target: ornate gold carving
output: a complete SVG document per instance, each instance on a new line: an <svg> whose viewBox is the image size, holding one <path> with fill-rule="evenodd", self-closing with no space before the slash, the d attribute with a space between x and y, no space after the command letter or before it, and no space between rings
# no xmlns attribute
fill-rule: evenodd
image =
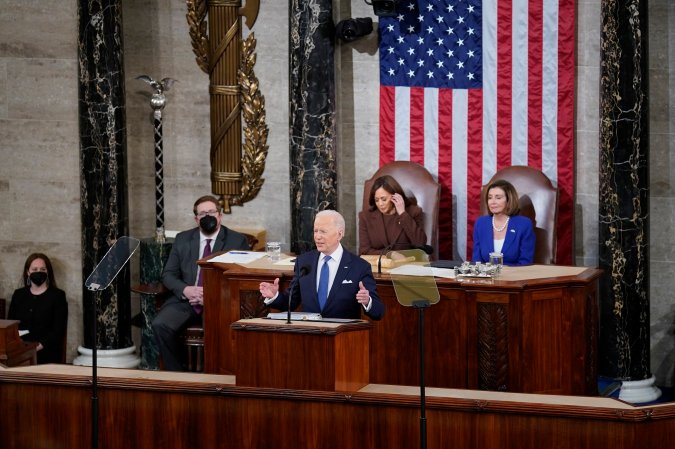
<svg viewBox="0 0 675 449"><path fill-rule="evenodd" d="M217 182L235 182L240 181L242 177L241 173L216 172L212 172L211 177L212 181Z"/></svg>
<svg viewBox="0 0 675 449"><path fill-rule="evenodd" d="M249 29L253 27L257 18L259 9L259 0L247 0L245 6L239 9L239 15L246 17L246 23Z"/></svg>
<svg viewBox="0 0 675 449"><path fill-rule="evenodd" d="M249 28L255 22L259 8L259 0L248 0L242 9L240 0L187 0L187 17L193 48L199 67L209 74L210 82L209 88L211 113L211 146L210 155L212 192L220 196L223 212L230 213L232 204L240 205L256 197L264 181L261 179L268 150L267 141L268 128L265 123L265 113L264 98L259 90L258 81L253 70L256 59L253 33L242 43L240 15L245 15ZM243 145L241 119L243 109L246 125ZM208 35L206 17L208 13Z"/></svg>
<svg viewBox="0 0 675 449"><path fill-rule="evenodd" d="M228 86L220 86L210 85L209 90L210 94L217 95L229 95L238 96L240 93L240 85Z"/></svg>
<svg viewBox="0 0 675 449"><path fill-rule="evenodd" d="M209 74L209 51L207 31L206 15L207 11L206 6L206 0L187 0L187 20L189 27L189 32L192 43L193 51L196 57L196 61L198 65L205 73Z"/></svg>
<svg viewBox="0 0 675 449"><path fill-rule="evenodd" d="M255 47L257 42L252 32L242 44L242 67L239 72L239 80L243 102L243 114L246 125L244 129L244 140L242 159L242 170L243 178L242 193L239 199L242 204L256 197L264 181L262 176L268 151L267 139L268 135L268 128L266 124L265 99L259 89L259 83L254 71L254 67L256 60Z"/></svg>
<svg viewBox="0 0 675 449"><path fill-rule="evenodd" d="M209 6L214 7L239 7L242 1L238 0L209 0Z"/></svg>

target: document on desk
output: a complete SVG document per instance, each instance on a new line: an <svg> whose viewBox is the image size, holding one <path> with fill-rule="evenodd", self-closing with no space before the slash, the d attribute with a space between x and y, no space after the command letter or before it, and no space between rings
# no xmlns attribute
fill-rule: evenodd
<svg viewBox="0 0 675 449"><path fill-rule="evenodd" d="M219 263L226 263L247 264L266 256L266 252L242 251L229 251L229 252L212 258L208 262Z"/></svg>
<svg viewBox="0 0 675 449"><path fill-rule="evenodd" d="M293 312L291 314L291 321L323 321L321 314L317 313ZM288 316L287 312L272 312L267 315L267 319L278 320L286 320Z"/></svg>
<svg viewBox="0 0 675 449"><path fill-rule="evenodd" d="M280 260L273 263L273 265L289 267L294 267L296 259L295 257L289 257Z"/></svg>
<svg viewBox="0 0 675 449"><path fill-rule="evenodd" d="M29 332L29 330L19 330L19 336L21 337L28 334Z"/></svg>
<svg viewBox="0 0 675 449"><path fill-rule="evenodd" d="M437 268L423 265L414 265L411 264L405 265L390 270L390 274L396 275L415 276L429 276L453 279L455 278L454 270L452 269Z"/></svg>

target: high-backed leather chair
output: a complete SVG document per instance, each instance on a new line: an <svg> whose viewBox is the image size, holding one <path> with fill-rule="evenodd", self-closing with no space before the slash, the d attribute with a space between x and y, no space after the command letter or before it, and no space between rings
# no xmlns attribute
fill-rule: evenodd
<svg viewBox="0 0 675 449"><path fill-rule="evenodd" d="M518 193L519 197L520 214L529 217L533 222L536 237L534 261L535 264L556 264L556 230L558 207L558 190L546 175L538 169L526 166L510 166L498 171L490 180L488 184L497 179L502 179L511 183ZM483 200L486 186L483 186L481 197L481 214L488 214Z"/></svg>
<svg viewBox="0 0 675 449"><path fill-rule="evenodd" d="M433 247L432 259L438 260L438 224L440 193L441 189L440 184L435 181L430 173L422 165L408 161L394 161L379 168L371 178L365 181L364 186L363 203L362 210L369 209L368 198L373 182L381 176L390 175L399 183L410 200L423 209L424 229L427 236L427 244Z"/></svg>

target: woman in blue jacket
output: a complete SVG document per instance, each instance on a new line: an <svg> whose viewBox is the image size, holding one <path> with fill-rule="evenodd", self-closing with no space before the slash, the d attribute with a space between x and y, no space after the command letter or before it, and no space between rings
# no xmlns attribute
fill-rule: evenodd
<svg viewBox="0 0 675 449"><path fill-rule="evenodd" d="M490 252L502 252L504 265L528 265L533 263L535 244L535 236L531 220L524 216L519 215L518 195L514 186L507 181L499 179L488 184L483 199L487 207L488 215L480 217L475 223L473 238L473 262L488 262Z"/></svg>

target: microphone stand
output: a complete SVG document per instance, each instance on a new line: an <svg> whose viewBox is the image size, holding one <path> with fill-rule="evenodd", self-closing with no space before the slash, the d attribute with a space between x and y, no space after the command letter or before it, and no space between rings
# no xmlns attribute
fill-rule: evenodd
<svg viewBox="0 0 675 449"><path fill-rule="evenodd" d="M379 258L378 259L378 275L381 274L381 260L384 254L386 253L396 246L400 244L397 242L399 238L403 232L403 229L400 229L399 233L396 236L391 243L384 248L380 254Z"/></svg>
<svg viewBox="0 0 675 449"><path fill-rule="evenodd" d="M291 321L291 307L293 291L295 286L295 279L293 279L290 286L288 298L287 319L286 324L292 324Z"/></svg>
<svg viewBox="0 0 675 449"><path fill-rule="evenodd" d="M103 258L94 269L85 282L85 286L88 291L92 292L92 299L94 303L92 325L93 333L92 356L92 395L91 399L92 403L92 427L91 444L93 449L97 449L99 436L98 421L99 412L97 392L97 329L98 305L96 293L104 290L109 286L129 260L139 245L139 240L132 238L122 236L110 247Z"/></svg>
<svg viewBox="0 0 675 449"><path fill-rule="evenodd" d="M292 282L289 290L288 301L287 320L286 324L291 324L291 309L292 299L296 282L299 283L300 278L307 274L309 271L309 266L304 266L300 268L298 273L296 277Z"/></svg>
<svg viewBox="0 0 675 449"><path fill-rule="evenodd" d="M424 333L424 309L430 307L430 300L419 300L413 302L413 307L418 310L418 327L419 361L420 387L420 449L426 449L427 445L427 427L426 408L425 385L425 356Z"/></svg>
<svg viewBox="0 0 675 449"><path fill-rule="evenodd" d="M392 249L395 244L393 243L385 247L381 252L378 258L377 269L377 271L378 275L382 273L381 270L381 261L383 256Z"/></svg>
<svg viewBox="0 0 675 449"><path fill-rule="evenodd" d="M92 323L93 333L92 356L92 395L91 399L92 407L92 448L95 449L98 447L98 408L97 385L97 327L98 307L98 303L95 296L93 296L94 310ZM94 293L98 290L95 287L89 286L88 290Z"/></svg>

